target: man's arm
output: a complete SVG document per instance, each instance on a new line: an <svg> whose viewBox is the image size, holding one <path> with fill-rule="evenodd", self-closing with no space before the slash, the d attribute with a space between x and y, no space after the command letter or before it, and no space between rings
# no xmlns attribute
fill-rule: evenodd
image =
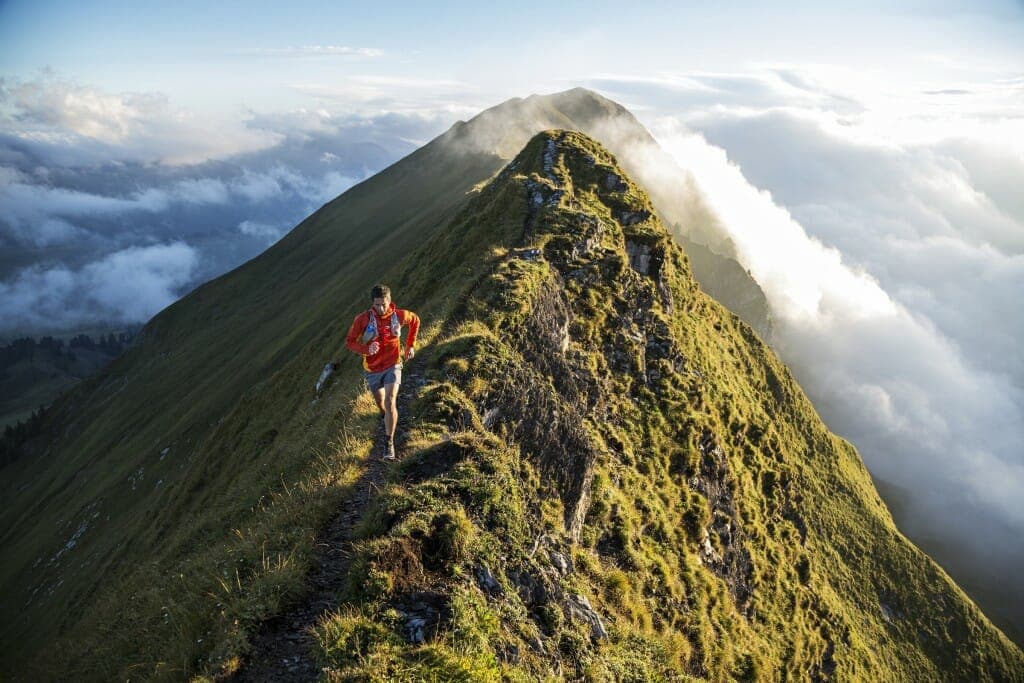
<svg viewBox="0 0 1024 683"><path fill-rule="evenodd" d="M407 324L409 328L406 344L407 348L407 357L411 357L415 344L420 324L420 320L417 314L407 310L403 312L404 317L403 324Z"/></svg>
<svg viewBox="0 0 1024 683"><path fill-rule="evenodd" d="M370 355L369 345L361 343L360 339L367 323L364 319L365 314L359 314L354 319L346 337L346 347L350 350L360 355Z"/></svg>

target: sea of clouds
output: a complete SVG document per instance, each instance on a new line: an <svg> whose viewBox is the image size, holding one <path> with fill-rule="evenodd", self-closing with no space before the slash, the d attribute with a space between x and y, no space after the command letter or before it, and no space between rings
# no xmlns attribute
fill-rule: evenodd
<svg viewBox="0 0 1024 683"><path fill-rule="evenodd" d="M270 115L247 112L237 120L208 120L175 108L160 94L104 93L47 73L32 81L0 80L0 338L142 323L195 286L254 257L323 204L416 148L448 125L447 114L381 113L366 116L332 113L322 109L292 111Z"/></svg>

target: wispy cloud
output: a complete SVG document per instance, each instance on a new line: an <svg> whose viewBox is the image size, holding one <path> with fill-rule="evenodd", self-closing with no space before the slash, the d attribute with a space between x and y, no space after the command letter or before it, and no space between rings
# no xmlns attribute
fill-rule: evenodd
<svg viewBox="0 0 1024 683"><path fill-rule="evenodd" d="M107 286L102 269L124 274L123 259L166 255L179 261L185 248L196 260L173 278L147 279L172 283L158 291L174 296L255 256L318 207L415 148L409 140L428 140L449 125L452 117L434 112L392 112L372 117L339 110L330 103L316 109L249 115L225 128L190 128L192 117L182 114L159 92L138 100L124 94L110 94L48 74L32 82L3 81L0 109L0 217L0 246L3 250L0 279L5 299L0 317L0 335L74 329L81 325L132 320L159 310L167 298L153 294L142 308L111 295L87 305L91 288ZM177 155L204 150L193 163L168 164L167 150ZM232 145L230 136L240 130L244 140L270 141L266 146ZM167 244L179 246L171 251L132 251ZM119 113L121 123L106 122L104 113Z"/></svg>
<svg viewBox="0 0 1024 683"><path fill-rule="evenodd" d="M271 47L257 48L245 48L232 51L234 54L292 58L297 57L343 57L374 58L384 56L384 51L376 48L333 45L309 45L305 46L292 46L276 48Z"/></svg>
<svg viewBox="0 0 1024 683"><path fill-rule="evenodd" d="M51 268L35 267L24 270L12 282L0 282L0 311L5 321L4 329L66 330L69 323L81 326L102 322L110 324L142 323L183 294L182 288L190 283L198 263L198 255L195 249L181 241L145 247L133 247L112 253L77 270L60 266Z"/></svg>
<svg viewBox="0 0 1024 683"><path fill-rule="evenodd" d="M604 73L588 78L588 84L605 92L614 99L637 100L644 102L648 108L655 107L664 110L692 109L696 107L716 108L732 106L753 107L780 107L784 106L825 107L851 114L862 112L864 107L857 99L789 65L764 65L748 72L664 72L647 75Z"/></svg>
<svg viewBox="0 0 1024 683"><path fill-rule="evenodd" d="M373 116L391 112L428 117L444 116L450 119L477 113L484 107L493 103L487 95L472 84L458 80L396 76L350 75L324 82L294 82L288 86L293 91L365 116Z"/></svg>
<svg viewBox="0 0 1024 683"><path fill-rule="evenodd" d="M265 131L246 128L242 122L211 119L185 109L173 107L162 93L107 92L44 73L34 80L0 79L0 125L4 130L5 156L35 154L63 164L82 164L98 158L107 161L135 161L186 164L270 147L280 141L279 137Z"/></svg>

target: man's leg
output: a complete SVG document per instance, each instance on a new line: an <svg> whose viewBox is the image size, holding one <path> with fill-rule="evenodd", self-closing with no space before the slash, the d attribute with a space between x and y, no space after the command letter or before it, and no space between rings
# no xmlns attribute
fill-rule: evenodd
<svg viewBox="0 0 1024 683"><path fill-rule="evenodd" d="M397 400L399 383L395 382L396 383L386 384L383 389L383 404L385 415L385 432L388 443L393 442L398 417L397 410Z"/></svg>
<svg viewBox="0 0 1024 683"><path fill-rule="evenodd" d="M381 413L385 413L385 388L383 386L372 390L372 394L379 409Z"/></svg>

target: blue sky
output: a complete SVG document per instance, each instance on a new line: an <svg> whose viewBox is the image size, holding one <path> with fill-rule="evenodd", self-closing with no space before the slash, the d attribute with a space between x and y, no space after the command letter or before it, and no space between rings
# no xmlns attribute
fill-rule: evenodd
<svg viewBox="0 0 1024 683"><path fill-rule="evenodd" d="M258 254L318 206L462 120L508 98L588 86L628 107L692 178L770 301L778 328L774 344L832 428L855 443L874 474L913 491L907 529L962 549L1012 584L1024 604L1024 548L993 541L1024 536L1024 314L1024 193L1024 2L808 3L445 3L23 2L0 2L0 334L80 329L96 323L140 324L193 286Z"/></svg>
<svg viewBox="0 0 1024 683"><path fill-rule="evenodd" d="M383 77L408 81L449 81L461 84L460 101L491 99L540 88L558 89L608 73L636 76L689 71L732 71L765 62L828 64L887 74L889 78L931 83L1011 70L1024 62L1024 8L1016 2L875 3L771 3L647 3L589 2L484 4L368 3L263 3L13 2L0 5L0 59L5 75L26 79L48 66L67 78L112 91L160 91L182 105L216 112L240 107L289 108L316 100L312 86L328 86L343 77ZM351 48L352 54L312 48Z"/></svg>

